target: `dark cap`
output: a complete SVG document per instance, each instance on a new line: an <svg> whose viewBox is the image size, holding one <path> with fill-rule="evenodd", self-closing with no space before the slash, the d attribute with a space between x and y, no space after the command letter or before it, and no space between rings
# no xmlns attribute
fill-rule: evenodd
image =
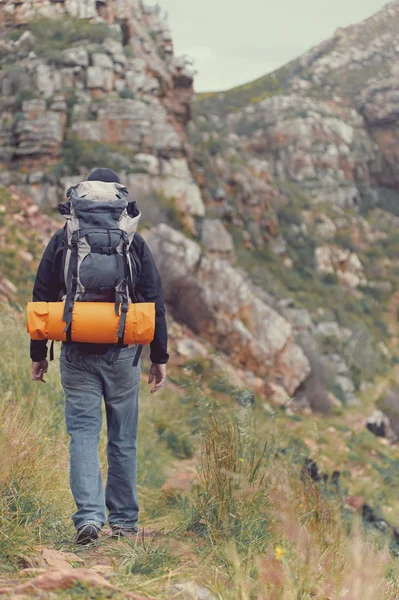
<svg viewBox="0 0 399 600"><path fill-rule="evenodd" d="M87 178L88 181L93 181L110 182L121 183L119 177L112 169L106 168L95 168Z"/></svg>

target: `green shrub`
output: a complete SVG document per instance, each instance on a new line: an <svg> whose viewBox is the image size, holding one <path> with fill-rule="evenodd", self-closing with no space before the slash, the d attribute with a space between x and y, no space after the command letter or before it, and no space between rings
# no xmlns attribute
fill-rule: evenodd
<svg viewBox="0 0 399 600"><path fill-rule="evenodd" d="M129 89L125 88L126 89L122 89L119 93L120 98L125 99L134 99L135 97L135 95L133 91Z"/></svg>
<svg viewBox="0 0 399 600"><path fill-rule="evenodd" d="M183 459L192 457L194 453L194 444L192 438L189 433L182 428L178 423L165 423L167 422L162 420L157 423L156 429L157 433L162 440L164 440L169 450L178 458Z"/></svg>
<svg viewBox="0 0 399 600"><path fill-rule="evenodd" d="M326 273L321 276L322 281L327 285L338 285L338 278L336 274L334 273Z"/></svg>
<svg viewBox="0 0 399 600"><path fill-rule="evenodd" d="M117 37L114 30L104 23L93 23L87 20L65 16L61 19L50 19L42 18L30 22L28 28L36 38L33 47L34 52L39 56L47 58L51 61L56 62L59 57L61 52L80 42L96 44L102 44L107 37Z"/></svg>
<svg viewBox="0 0 399 600"><path fill-rule="evenodd" d="M110 168L116 171L127 170L128 161L123 155L125 150L117 145L98 142L91 142L81 139L76 136L72 136L65 141L63 151L62 162L55 167L55 171L58 176L65 174L73 175L79 173L79 169L83 167L90 169L101 166L105 164Z"/></svg>
<svg viewBox="0 0 399 600"><path fill-rule="evenodd" d="M338 400L345 406L347 405L347 400L346 395L344 391L339 383L334 383L331 387L331 391Z"/></svg>
<svg viewBox="0 0 399 600"><path fill-rule="evenodd" d="M17 111L21 111L23 102L34 99L38 97L38 93L30 89L22 88L24 89L21 89L16 97L14 105Z"/></svg>
<svg viewBox="0 0 399 600"><path fill-rule="evenodd" d="M134 53L132 47L130 46L124 46L123 51L126 57L128 58L132 58L134 57Z"/></svg>

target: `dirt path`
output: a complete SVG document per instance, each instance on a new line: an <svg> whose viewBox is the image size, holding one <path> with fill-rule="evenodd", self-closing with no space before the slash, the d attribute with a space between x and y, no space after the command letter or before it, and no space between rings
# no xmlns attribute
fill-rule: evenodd
<svg viewBox="0 0 399 600"><path fill-rule="evenodd" d="M0 597L8 598L29 599L33 597L42 597L44 593L56 592L70 588L78 583L88 587L99 588L115 592L116 598L126 598L132 600L145 600L141 595L125 591L110 583L110 581L116 574L114 566L115 562L109 550L111 545L119 544L118 540L112 540L110 530L103 530L100 535L100 543L76 550L80 553L61 551L44 547L38 547L34 555L27 557L21 557L21 563L24 567L13 580L0 578ZM146 540L154 539L158 532L148 529L135 536L134 542L138 544L142 543Z"/></svg>

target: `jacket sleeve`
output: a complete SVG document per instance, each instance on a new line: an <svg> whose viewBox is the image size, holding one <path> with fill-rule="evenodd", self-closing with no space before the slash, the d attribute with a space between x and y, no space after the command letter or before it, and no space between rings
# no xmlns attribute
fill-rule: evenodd
<svg viewBox="0 0 399 600"><path fill-rule="evenodd" d="M160 276L156 266L151 252L148 246L141 236L135 234L140 242L140 248L138 252L140 263L140 272L136 286L136 290L143 300L149 302L154 302L156 311L154 339L150 346L150 358L153 363L162 364L167 363L169 356L167 352L167 327L165 315L164 298Z"/></svg>
<svg viewBox="0 0 399 600"><path fill-rule="evenodd" d="M38 268L35 281L32 298L35 303L37 301L52 302L58 301L60 293L62 289L62 284L58 273L54 272L53 266L56 255L56 251L61 242L63 231L59 230L53 237L46 248ZM32 361L39 362L47 357L47 340L31 340L30 349L30 356Z"/></svg>

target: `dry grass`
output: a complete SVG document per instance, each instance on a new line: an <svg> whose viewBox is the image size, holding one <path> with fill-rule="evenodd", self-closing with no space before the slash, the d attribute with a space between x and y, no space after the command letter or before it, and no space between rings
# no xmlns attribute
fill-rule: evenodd
<svg viewBox="0 0 399 600"><path fill-rule="evenodd" d="M287 447L287 435L300 435L277 418L273 423L260 420L260 413L251 409L233 408L231 404L215 408L199 394L205 406L193 406L194 395L186 405L170 390L154 399L143 388L140 453L140 491L145 525L168 529L170 533L145 546L122 543L112 553L118 585L159 598L168 597L171 582L192 579L209 588L216 598L223 600L390 600L399 597L399 568L387 549L389 541L380 536L366 537L359 523L348 518L342 508L342 501L328 485L315 484L300 466L293 464L292 456L282 450ZM69 520L74 505L69 491L67 439L64 431L62 393L58 380L58 369L53 365L46 386L30 383L25 335L13 314L3 311L0 315L3 357L0 368L0 570L17 568L20 554L30 554L39 543L70 549L73 532ZM183 437L187 436L189 419L196 410L196 428L201 420L201 461L197 483L191 493L165 496L160 489L165 468L177 459L163 437L159 435L159 419L166 401L169 426Z"/></svg>
<svg viewBox="0 0 399 600"><path fill-rule="evenodd" d="M275 440L271 438L268 444L243 445L242 432L237 422L218 412L210 417L204 431L199 485L192 506L193 515L189 524L208 544L208 558L212 557L214 573L218 572L214 589L223 598L274 600L337 600L344 597L353 600L380 600L397 597L399 590L394 580L387 581L386 575L391 559L383 538L376 544L366 538L356 520L350 526L343 520L340 502L333 491L314 483L306 473L297 468L283 455L277 451Z"/></svg>

